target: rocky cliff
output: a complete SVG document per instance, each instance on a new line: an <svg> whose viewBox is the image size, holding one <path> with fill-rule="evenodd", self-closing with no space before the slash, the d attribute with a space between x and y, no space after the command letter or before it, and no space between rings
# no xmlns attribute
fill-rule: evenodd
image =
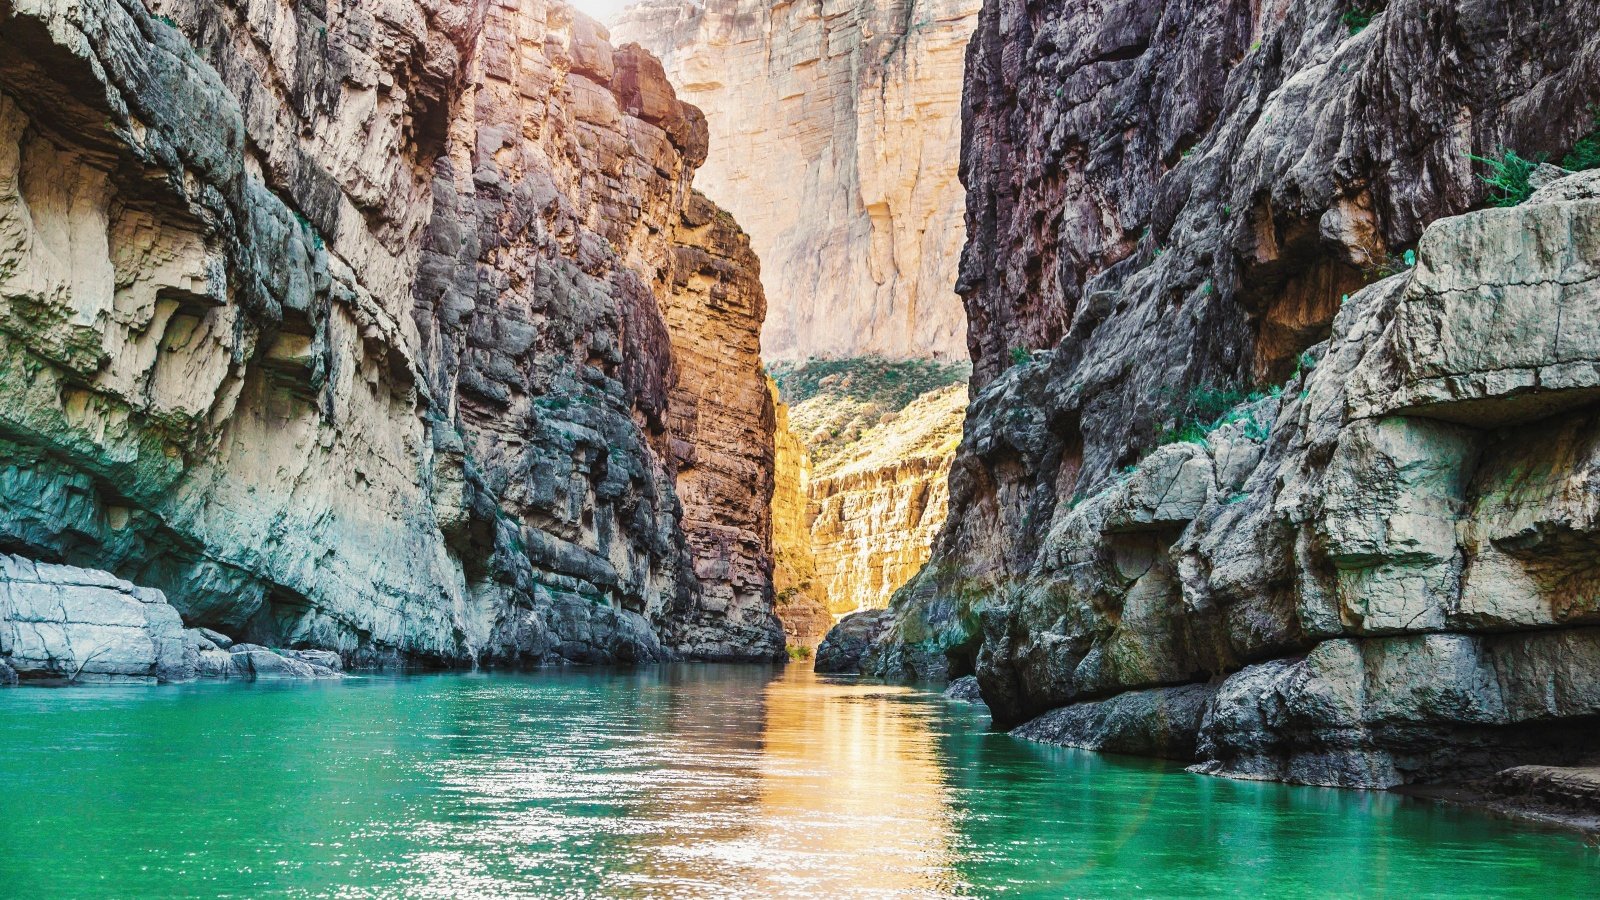
<svg viewBox="0 0 1600 900"><path fill-rule="evenodd" d="M770 417L754 347L762 304L745 247L688 186L707 149L704 117L676 99L657 62L639 49L612 50L601 28L557 3L232 4L223 0L157 0L153 9L111 1L0 0L0 551L103 570L161 592L187 623L276 646L333 648L351 659L511 663L636 660L683 654L769 656L782 651L767 574ZM713 361L684 353L703 339Z"/></svg>
<svg viewBox="0 0 1600 900"><path fill-rule="evenodd" d="M966 383L956 383L927 392L863 433L842 452L827 457L812 472L809 487L810 539L820 591L834 614L885 607L896 590L914 576L928 558L932 542L946 518L948 502L947 480L960 433L968 395Z"/></svg>
<svg viewBox="0 0 1600 900"><path fill-rule="evenodd" d="M979 5L975 0L857 0L841 4L770 4L753 0L646 0L622 12L611 24L619 41L636 41L660 57L681 95L706 111L714 149L696 184L747 227L762 263L771 310L763 336L768 359L799 359L808 355L958 358L963 355L963 314L952 288L963 233L961 189L957 179L962 57Z"/></svg>
<svg viewBox="0 0 1600 900"><path fill-rule="evenodd" d="M978 387L951 476L951 513L928 566L896 598L890 616L846 622L818 655L885 674L975 675L996 720L1041 740L1187 759L1210 773L1368 787L1464 777L1516 763L1582 763L1600 715L1600 630L1586 576L1596 536L1593 440L1600 311L1597 178L1521 164L1540 153L1579 169L1600 140L1592 113L1600 53L1595 2L1507 4L1401 0L1360 8L1329 0L1207 4L1111 0L1096 3L986 4L968 58L963 155L970 229L961 272Z"/></svg>
<svg viewBox="0 0 1600 900"><path fill-rule="evenodd" d="M834 622L824 601L826 596L817 580L816 562L812 547L809 506L810 460L805 444L791 429L787 404L780 399L777 386L769 377L768 384L776 411L775 450L775 485L771 507L774 555L773 581L780 615L790 646L815 648Z"/></svg>
<svg viewBox="0 0 1600 900"><path fill-rule="evenodd" d="M760 360L759 331L766 310L757 261L746 237L728 214L695 192L674 222L670 291L664 312L679 378L668 399L678 494L684 506L683 526L701 589L697 600L671 620L671 644L694 649L696 657L728 660L781 652L783 627L774 613L773 531L775 407Z"/></svg>
<svg viewBox="0 0 1600 900"><path fill-rule="evenodd" d="M774 364L775 387L795 402L794 408L784 410L777 438L780 447L779 482L794 485L800 512L775 532L775 541L788 565L780 576L794 583L799 594L837 614L884 607L895 590L918 572L947 513L947 475L960 436L967 395L965 366L924 360L861 358ZM781 488L774 501L774 519L788 510L787 494ZM787 457L782 450L791 444L795 449Z"/></svg>

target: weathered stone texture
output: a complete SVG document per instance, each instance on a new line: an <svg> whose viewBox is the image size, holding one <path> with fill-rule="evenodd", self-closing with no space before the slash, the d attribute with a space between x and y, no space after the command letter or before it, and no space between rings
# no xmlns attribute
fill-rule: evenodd
<svg viewBox="0 0 1600 900"><path fill-rule="evenodd" d="M731 211L748 231L762 264L771 311L762 337L769 360L812 356L961 357L965 318L952 288L963 233L961 188L957 178L962 55L980 5L974 0L862 0L841 4L770 4L753 0L646 0L620 13L611 25L619 41L636 41L660 57L680 95L706 111L714 149L696 185Z"/></svg>
<svg viewBox="0 0 1600 900"><path fill-rule="evenodd" d="M665 312L705 297L673 292L676 224L690 204L690 177L707 150L704 117L675 98L657 62L638 49L613 51L602 28L558 3L231 4L222 0L157 0L152 11L107 0L71 4L0 2L0 549L100 569L161 590L187 621L265 645L332 648L352 659L514 662L646 660L709 645L723 623L736 644L768 603L760 518L739 511L750 532L738 582L749 602L730 617L715 608L731 581L701 580L682 525L673 442L673 404L704 372L680 368ZM765 395L751 356L726 376L744 402ZM757 302L720 337L749 350ZM693 618L702 637L680 646L671 635Z"/></svg>
<svg viewBox="0 0 1600 900"><path fill-rule="evenodd" d="M1336 3L987 4L969 53L964 154L970 229L962 271L977 389L951 475L951 512L926 568L895 597L893 625L862 654L867 672L977 677L997 723L1017 724L1064 706L1033 731L1076 744L1183 755L1220 774L1363 786L1479 776L1513 763L1584 764L1600 705L1592 677L1595 426L1595 173L1557 179L1519 208L1485 210L1478 156L1506 146L1556 157L1590 129L1600 51L1594 2L1505 4L1394 0L1354 34ZM1203 715L1175 733L1159 692L1213 684ZM1261 391L1220 418L1194 418L1200 387ZM1155 450L1161 432L1188 440Z"/></svg>
<svg viewBox="0 0 1600 900"><path fill-rule="evenodd" d="M818 592L834 614L886 607L892 594L921 568L948 510L948 471L960 434L967 396L966 384L960 382L920 396L884 422L862 433L847 449L815 465L808 481L810 547L815 563Z"/></svg>
<svg viewBox="0 0 1600 900"><path fill-rule="evenodd" d="M734 659L782 656L785 643L782 625L774 614L773 523L775 407L760 359L759 332L765 309L758 264L746 238L728 214L695 193L674 224L670 285L664 306L679 382L668 398L679 495L684 505L683 525L701 587L698 596L671 617L671 643L683 652L703 659Z"/></svg>
<svg viewBox="0 0 1600 900"><path fill-rule="evenodd" d="M43 564L0 553L0 659L15 678L64 680L74 682L150 682L192 678L197 664L196 652L187 640L181 618L158 591L137 587L103 572Z"/></svg>
<svg viewBox="0 0 1600 900"><path fill-rule="evenodd" d="M767 382L775 409L774 456L775 483L771 507L774 558L773 581L777 599L777 610L790 645L815 648L834 623L817 578L816 561L812 546L809 505L810 462L805 445L790 427L787 405L779 399L777 386L769 377Z"/></svg>

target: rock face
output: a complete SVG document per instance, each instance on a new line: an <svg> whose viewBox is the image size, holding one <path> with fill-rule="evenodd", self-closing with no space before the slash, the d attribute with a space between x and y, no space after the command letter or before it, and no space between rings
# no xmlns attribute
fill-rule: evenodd
<svg viewBox="0 0 1600 900"><path fill-rule="evenodd" d="M788 577L809 601L823 604L833 615L885 606L895 590L920 569L947 511L947 474L960 434L966 399L965 367L924 360L861 358L774 365L773 373L795 405L784 413L779 432L779 482L796 484L805 494L796 498L797 511L776 533L780 555L787 561ZM781 449L792 442L795 455L784 457ZM774 510L789 509L779 493Z"/></svg>
<svg viewBox="0 0 1600 900"><path fill-rule="evenodd" d="M804 444L790 428L788 408L779 398L777 386L768 378L768 385L776 413L775 448L775 485L771 507L774 554L773 584L777 594L777 612L783 623L788 645L815 648L834 623L818 586L815 556L812 549L809 510L810 461Z"/></svg>
<svg viewBox="0 0 1600 900"><path fill-rule="evenodd" d="M0 553L0 683L15 683L20 680L60 683L150 683L184 681L200 676L230 678L280 677L311 678L339 677L343 665L339 655L330 651L300 650L277 651L251 644L236 644L209 629L185 629L179 614L160 591L135 586L102 571L40 563Z"/></svg>
<svg viewBox="0 0 1600 900"><path fill-rule="evenodd" d="M957 176L962 56L980 4L972 0L858 0L838 5L770 4L753 0L645 0L619 14L611 24L618 41L636 41L661 58L680 95L706 112L714 149L696 184L748 228L763 268L771 312L762 335L768 359L799 359L808 355L960 358L965 318L952 288L962 236L962 198Z"/></svg>
<svg viewBox="0 0 1600 900"><path fill-rule="evenodd" d="M264 645L329 648L352 660L514 663L776 655L764 513L770 426L753 345L762 306L743 247L688 187L707 144L704 117L676 99L657 62L639 49L613 51L599 26L555 2L235 5L221 0L157 0L152 11L104 0L70 3L0 1L0 550L98 569L162 591L184 620ZM726 354L711 367L680 353L701 337ZM678 501L678 465L692 459L685 499ZM712 385L725 404L686 406ZM747 478L733 494L716 483L734 471Z"/></svg>
<svg viewBox="0 0 1600 900"><path fill-rule="evenodd" d="M976 675L997 724L1029 724L1027 734L1084 746L1179 756L1214 774L1367 787L1474 777L1514 764L1593 764L1588 732L1600 718L1600 621L1585 587L1595 540L1594 383L1600 219L1594 172L1552 182L1521 207L1470 212L1488 193L1471 158L1505 146L1558 157L1590 130L1600 39L1578 24L1600 15L1596 3L1545 3L1513 13L1500 4L1391 0L1362 28L1336 2L1158 4L1128 2L986 6L969 57L964 154L970 222L962 275L978 389L951 475L951 511L928 566L895 597L893 623L862 658L876 674Z"/></svg>
<svg viewBox="0 0 1600 900"><path fill-rule="evenodd" d="M187 639L181 618L158 591L137 587L100 571L43 564L0 553L0 662L12 673L11 679L47 679L80 682L147 682L182 680L194 676L197 663L196 650Z"/></svg>
<svg viewBox="0 0 1600 900"><path fill-rule="evenodd" d="M809 484L810 544L820 594L834 613L886 607L893 593L921 569L947 512L949 470L960 435L967 397L967 385L958 382L920 396L883 423L866 431L845 451L828 457L813 470Z"/></svg>
<svg viewBox="0 0 1600 900"><path fill-rule="evenodd" d="M696 192L680 215L673 232L671 290L665 311L679 378L668 400L679 494L684 508L683 526L702 590L671 617L671 644L695 658L723 660L782 655L785 643L782 625L774 614L772 540L775 408L760 361L759 329L766 310L757 263L746 237L727 214Z"/></svg>

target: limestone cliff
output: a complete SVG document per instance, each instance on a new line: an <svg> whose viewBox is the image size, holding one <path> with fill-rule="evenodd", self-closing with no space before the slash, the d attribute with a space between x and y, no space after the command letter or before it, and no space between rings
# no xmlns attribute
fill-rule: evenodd
<svg viewBox="0 0 1600 900"><path fill-rule="evenodd" d="M653 659L677 654L770 656L782 650L767 580L765 503L771 457L746 439L771 433L753 338L762 305L744 252L689 190L707 144L704 117L676 99L657 62L639 49L613 51L601 28L557 3L234 4L225 0L156 0L153 11L112 1L0 0L0 551L99 569L162 592L187 622L281 647L330 647L351 658L518 663ZM736 499L711 482L734 470L743 477L738 508L718 522L717 504ZM702 380L714 382L726 406L689 408ZM702 337L723 353L713 366L680 352Z"/></svg>
<svg viewBox="0 0 1600 900"><path fill-rule="evenodd" d="M979 5L975 0L856 0L841 4L770 4L753 0L645 0L618 15L611 26L619 41L636 41L660 57L681 95L706 111L714 149L696 184L733 213L749 232L762 263L771 312L762 335L768 360L811 356L963 357L963 314L952 288L963 233L961 188L957 180L962 57Z"/></svg>
<svg viewBox="0 0 1600 900"><path fill-rule="evenodd" d="M963 155L970 221L961 275L978 385L951 477L951 513L925 570L896 596L891 616L846 622L818 658L883 673L974 674L996 719L1032 738L1195 761L1203 771L1323 784L1374 786L1466 777L1517 762L1568 764L1594 755L1586 736L1600 717L1600 623L1585 585L1595 540L1594 422L1600 211L1596 174L1506 173L1504 148L1582 162L1574 146L1600 143L1591 113L1600 58L1596 2L1508 4L1402 0L1360 8L1329 0L1211 3L988 3L968 56Z"/></svg>
<svg viewBox="0 0 1600 900"><path fill-rule="evenodd" d="M847 451L832 455L814 469L809 485L811 546L820 590L834 614L885 607L896 590L918 572L927 559L934 538L947 516L949 470L960 436L967 398L967 384L956 383L925 393L853 441Z"/></svg>
<svg viewBox="0 0 1600 900"><path fill-rule="evenodd" d="M684 505L683 525L702 592L672 618L672 643L696 649L696 657L737 660L761 652L775 654L782 649L782 626L774 614L773 525L775 408L760 361L759 330L766 310L757 263L745 236L728 214L695 192L673 225L672 274L665 318L679 372L668 402L678 494Z"/></svg>
<svg viewBox="0 0 1600 900"><path fill-rule="evenodd" d="M866 358L775 365L773 372L795 405L778 430L779 450L792 440L798 464L779 463L780 480L794 482L803 493L803 515L775 534L778 545L790 562L791 577L809 597L835 614L885 606L893 592L918 571L946 514L948 469L960 436L966 400L965 367L922 360L896 361Z"/></svg>
<svg viewBox="0 0 1600 900"><path fill-rule="evenodd" d="M787 404L781 402L776 384L768 377L768 387L776 410L775 451L775 486L772 503L774 562L773 581L777 596L778 610L790 646L814 648L831 627L832 618L824 602L825 594L817 583L816 561L812 548L809 507L810 461L805 445L791 429Z"/></svg>

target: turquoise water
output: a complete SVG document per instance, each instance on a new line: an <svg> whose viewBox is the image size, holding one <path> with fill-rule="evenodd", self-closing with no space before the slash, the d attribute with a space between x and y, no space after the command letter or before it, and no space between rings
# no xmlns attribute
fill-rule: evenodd
<svg viewBox="0 0 1600 900"><path fill-rule="evenodd" d="M1190 775L1173 765L1042 747L984 731L985 718L922 690L821 679L797 668L685 666L640 671L356 678L337 683L209 683L175 687L0 690L0 897L552 897L1319 896L1593 896L1600 891L1600 854L1567 834L1508 823L1469 811L1385 795L1235 782Z"/></svg>

